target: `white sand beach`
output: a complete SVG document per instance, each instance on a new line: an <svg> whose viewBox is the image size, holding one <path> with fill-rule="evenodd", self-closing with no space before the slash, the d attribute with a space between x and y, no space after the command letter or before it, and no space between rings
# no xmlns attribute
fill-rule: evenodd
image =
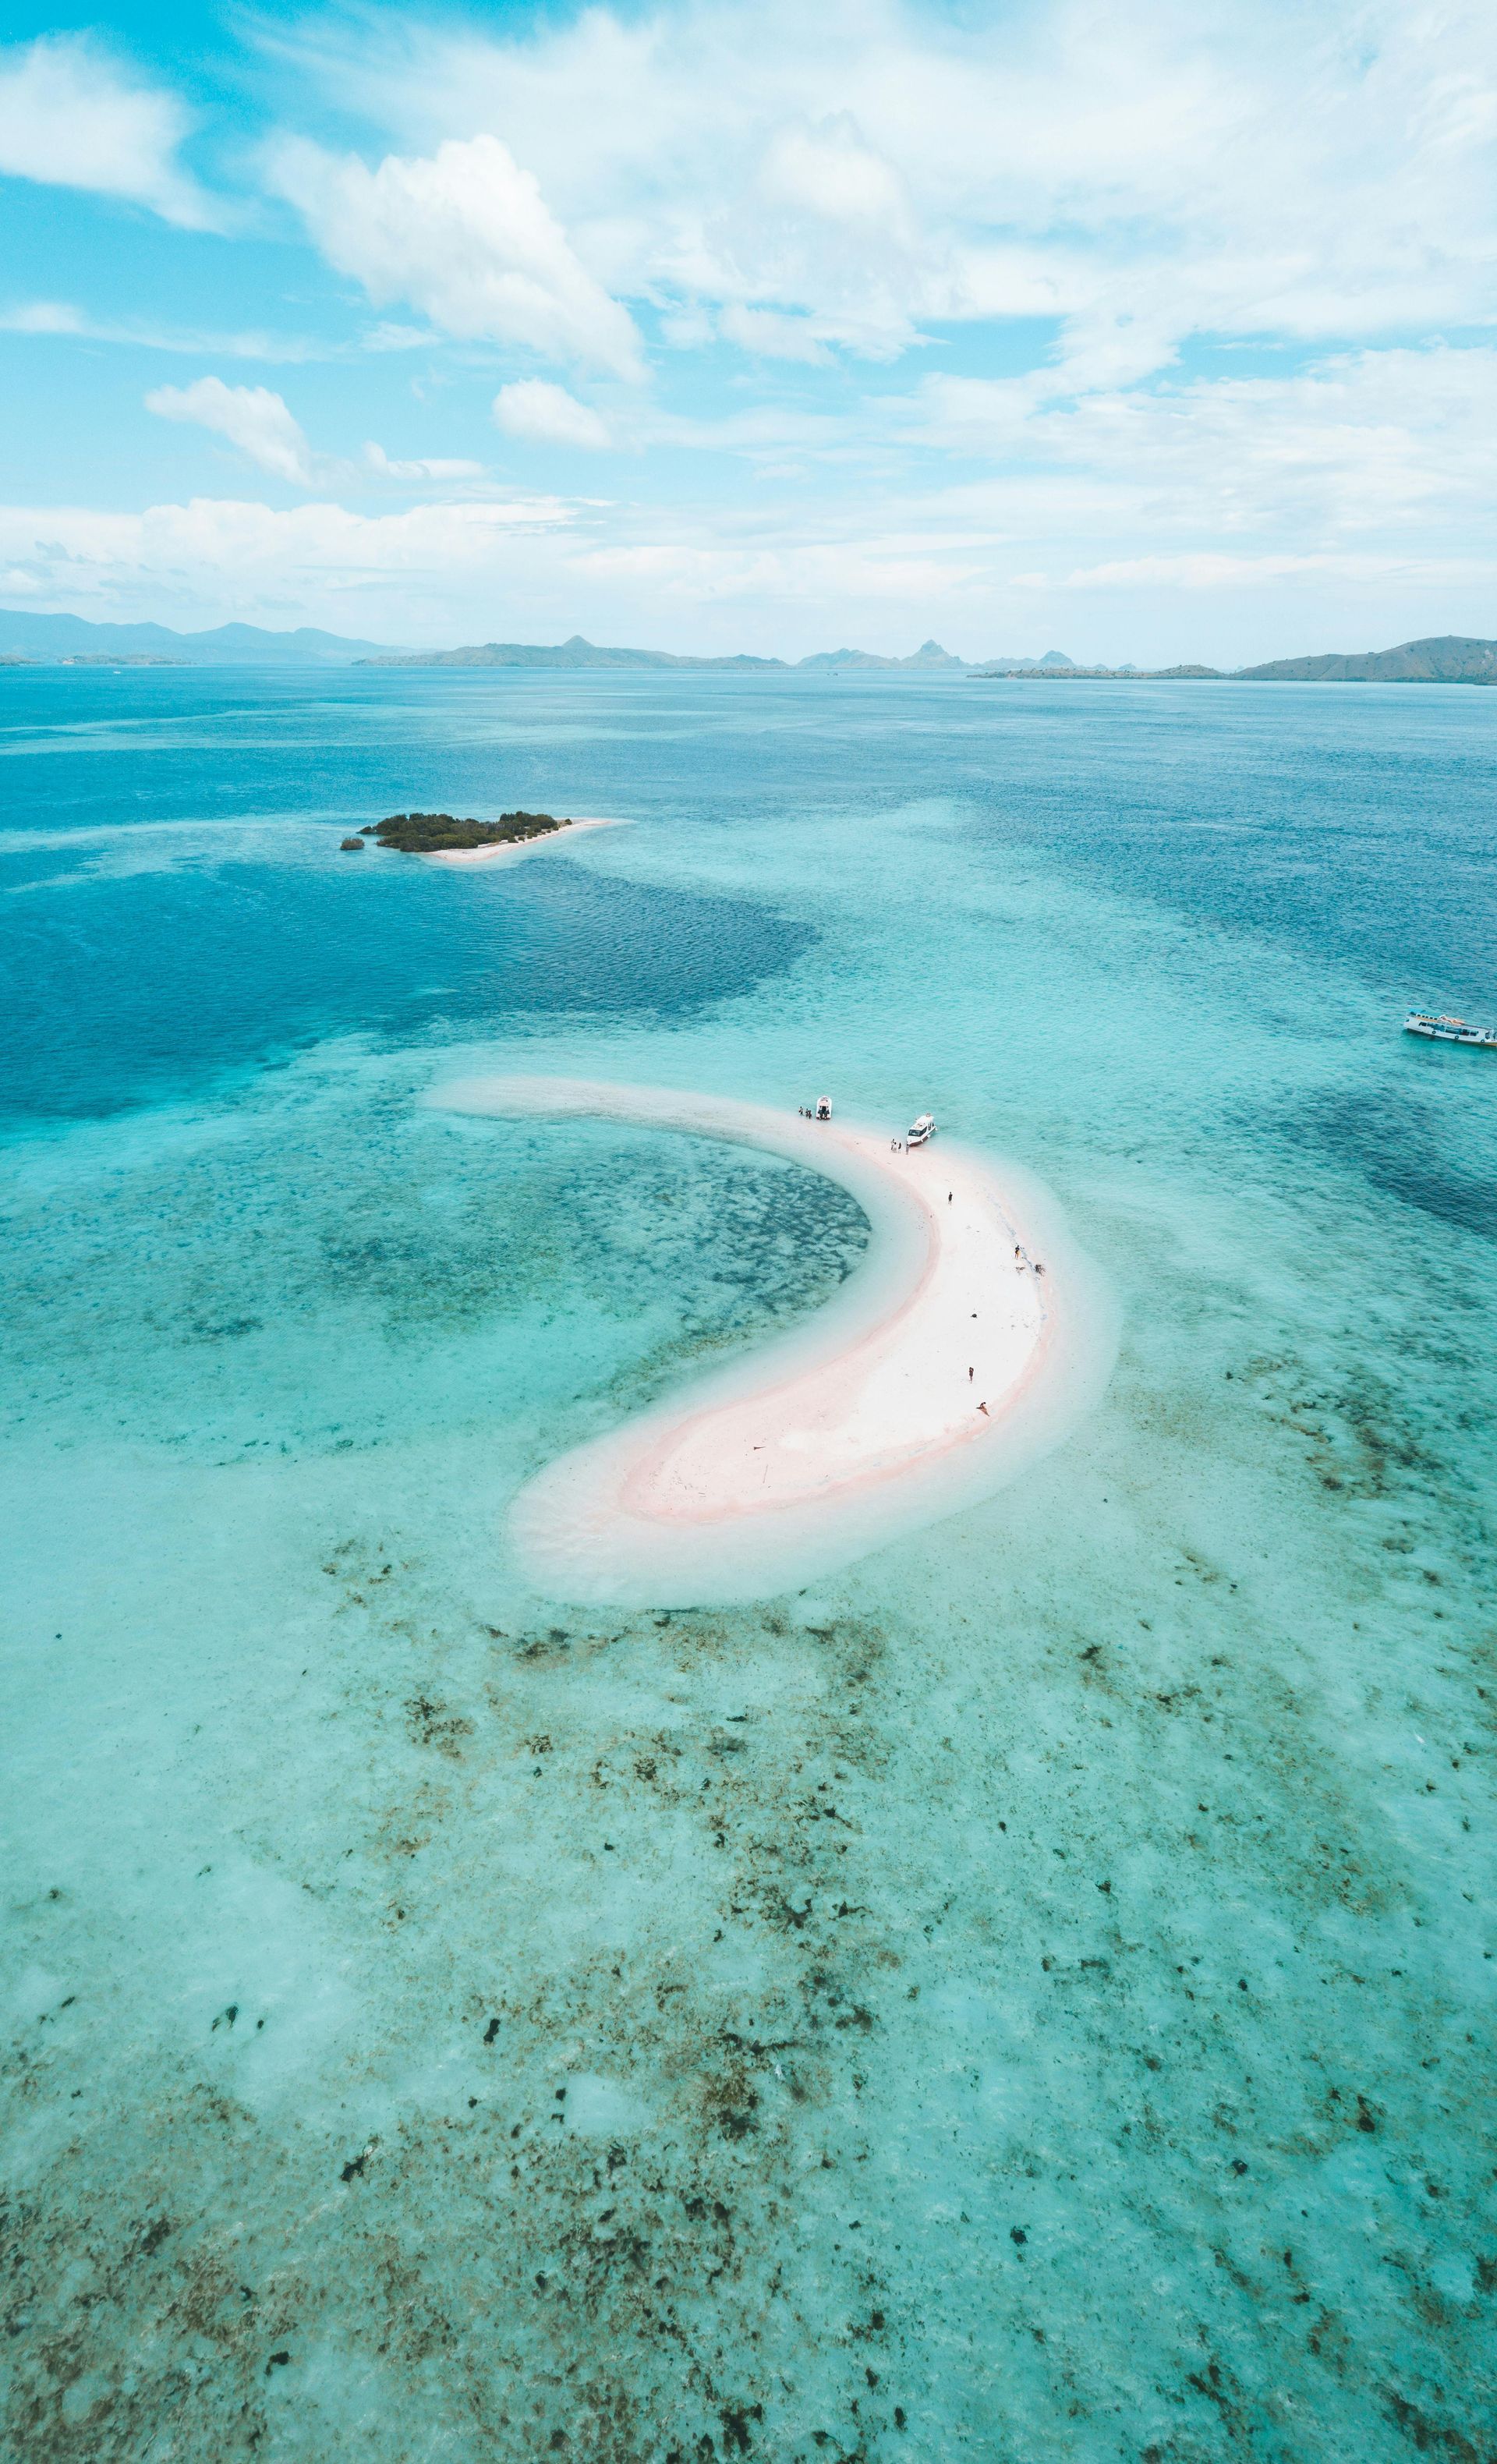
<svg viewBox="0 0 1497 2464"><path fill-rule="evenodd" d="M894 1151L891 1133L839 1121L822 1124L717 1097L560 1079L485 1079L439 1089L430 1100L451 1111L515 1116L597 1116L747 1144L785 1155L847 1186L870 1217L873 1236L864 1262L813 1319L545 1468L515 1500L511 1531L531 1576L559 1596L631 1604L754 1598L789 1587L995 1489L1060 1440L1105 1384L1116 1346L1111 1303L1042 1190L942 1138L916 1152Z"/></svg>
<svg viewBox="0 0 1497 2464"><path fill-rule="evenodd" d="M509 845L496 844L475 847L439 850L425 856L424 860L433 864L455 867L492 866L512 863L584 832L627 825L631 817L578 817L567 819L559 830Z"/></svg>

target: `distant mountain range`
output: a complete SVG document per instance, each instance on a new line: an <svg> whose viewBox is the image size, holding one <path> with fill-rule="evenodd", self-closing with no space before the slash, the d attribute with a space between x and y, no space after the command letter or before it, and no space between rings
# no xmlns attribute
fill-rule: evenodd
<svg viewBox="0 0 1497 2464"><path fill-rule="evenodd" d="M0 609L0 660L107 660L112 656L135 662L238 664L282 663L346 664L383 647L374 643L349 640L310 627L275 633L244 624L230 624L204 632L183 634L154 623L124 624L98 623L73 615Z"/></svg>
<svg viewBox="0 0 1497 2464"><path fill-rule="evenodd" d="M1427 681L1497 686L1497 642L1455 635L1422 639L1373 653L1308 655L1228 671L1193 664L1155 671L1081 667L1055 649L1039 658L1002 657L966 662L931 640L903 659L846 648L791 661L748 655L691 656L643 649L595 646L578 634L556 646L493 643L433 652L402 649L305 627L280 633L239 623L187 635L159 625L97 623L77 616L0 609L0 665L70 662L88 665L357 665L398 668L572 670L673 670L786 673L858 671L937 673L981 678L1021 677L1046 681L1131 680L1213 680L1398 683Z"/></svg>
<svg viewBox="0 0 1497 2464"><path fill-rule="evenodd" d="M356 664L380 667L423 668L560 670L635 669L699 669L754 671L783 670L784 661L743 654L720 657L688 656L630 648L605 648L593 645L578 634L557 646L492 643L438 651L387 652L359 659Z"/></svg>
<svg viewBox="0 0 1497 2464"><path fill-rule="evenodd" d="M358 664L385 667L490 669L682 669L718 671L790 671L859 670L976 672L975 663L965 662L932 639L908 658L895 658L849 649L812 654L797 662L742 654L728 656L691 656L638 649L600 647L576 634L556 647L495 642L448 651L389 653L361 659ZM1044 667L1068 668L1071 664L1062 653L1051 651L1041 661L1018 660L1002 664L1018 671Z"/></svg>
<svg viewBox="0 0 1497 2464"><path fill-rule="evenodd" d="M578 634L556 646L495 643L432 652L408 650L305 627L279 633L238 623L187 635L154 623L97 623L75 616L0 609L0 664L67 661L100 665L277 664L561 670L606 669L658 669L761 671L871 670L970 672L974 667L931 640L904 660L849 649L814 654L796 663L749 655L696 657L643 649L597 647ZM984 663L1018 671L1071 666L1064 654L1051 650L1042 660L1015 659Z"/></svg>

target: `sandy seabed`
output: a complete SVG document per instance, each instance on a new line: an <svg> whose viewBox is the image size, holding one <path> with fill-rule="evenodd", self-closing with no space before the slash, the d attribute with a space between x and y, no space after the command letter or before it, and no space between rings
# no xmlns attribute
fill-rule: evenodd
<svg viewBox="0 0 1497 2464"><path fill-rule="evenodd" d="M1068 1234L1055 1200L1028 1177L943 1140L911 1151L883 1133L839 1121L817 1123L721 1097L564 1079L491 1078L442 1088L430 1099L445 1110L500 1116L597 1117L746 1144L779 1154L841 1184L859 1200L873 1229L868 1254L837 1297L807 1323L555 1462L521 1489L510 1511L510 1531L527 1576L553 1597L621 1605L724 1603L764 1597L804 1582L999 1489L1065 1437L1103 1391L1116 1353L1116 1313L1102 1277Z"/></svg>

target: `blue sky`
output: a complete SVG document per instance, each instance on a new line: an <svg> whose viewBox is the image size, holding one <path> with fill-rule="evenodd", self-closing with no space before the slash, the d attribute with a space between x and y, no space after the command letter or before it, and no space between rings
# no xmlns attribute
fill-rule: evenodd
<svg viewBox="0 0 1497 2464"><path fill-rule="evenodd" d="M1062 647L1080 658L1230 662L1309 649L1369 647L1434 629L1494 634L1497 11L1464 0L1220 0L901 8L874 0L572 8L254 8L11 9L0 55L0 345L6 372L0 604L198 627L235 617L417 643L587 634L682 649L910 649L932 633L970 657Z"/></svg>

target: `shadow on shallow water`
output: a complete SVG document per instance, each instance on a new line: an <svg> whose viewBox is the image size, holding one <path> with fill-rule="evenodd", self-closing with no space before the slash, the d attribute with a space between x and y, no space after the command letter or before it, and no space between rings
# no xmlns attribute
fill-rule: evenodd
<svg viewBox="0 0 1497 2464"><path fill-rule="evenodd" d="M376 856L377 876L308 868L209 866L73 881L7 903L0 983L6 1013L6 1112L11 1116L102 1116L147 1102L172 1101L290 1047L350 1030L412 1039L563 1013L684 1018L791 968L816 939L812 928L760 905L612 878L549 853L508 874L452 875L404 858Z"/></svg>
<svg viewBox="0 0 1497 2464"><path fill-rule="evenodd" d="M1442 1131L1438 1117L1429 1108L1391 1093L1351 1091L1324 1096L1292 1115L1282 1125L1295 1142L1314 1147L1340 1164L1355 1168L1370 1187L1431 1217L1488 1240L1497 1240L1497 1183L1477 1179L1445 1159L1441 1153ZM1492 1071L1492 1091L1497 1093L1497 1064L1486 1064L1486 1056L1460 1056Z"/></svg>

